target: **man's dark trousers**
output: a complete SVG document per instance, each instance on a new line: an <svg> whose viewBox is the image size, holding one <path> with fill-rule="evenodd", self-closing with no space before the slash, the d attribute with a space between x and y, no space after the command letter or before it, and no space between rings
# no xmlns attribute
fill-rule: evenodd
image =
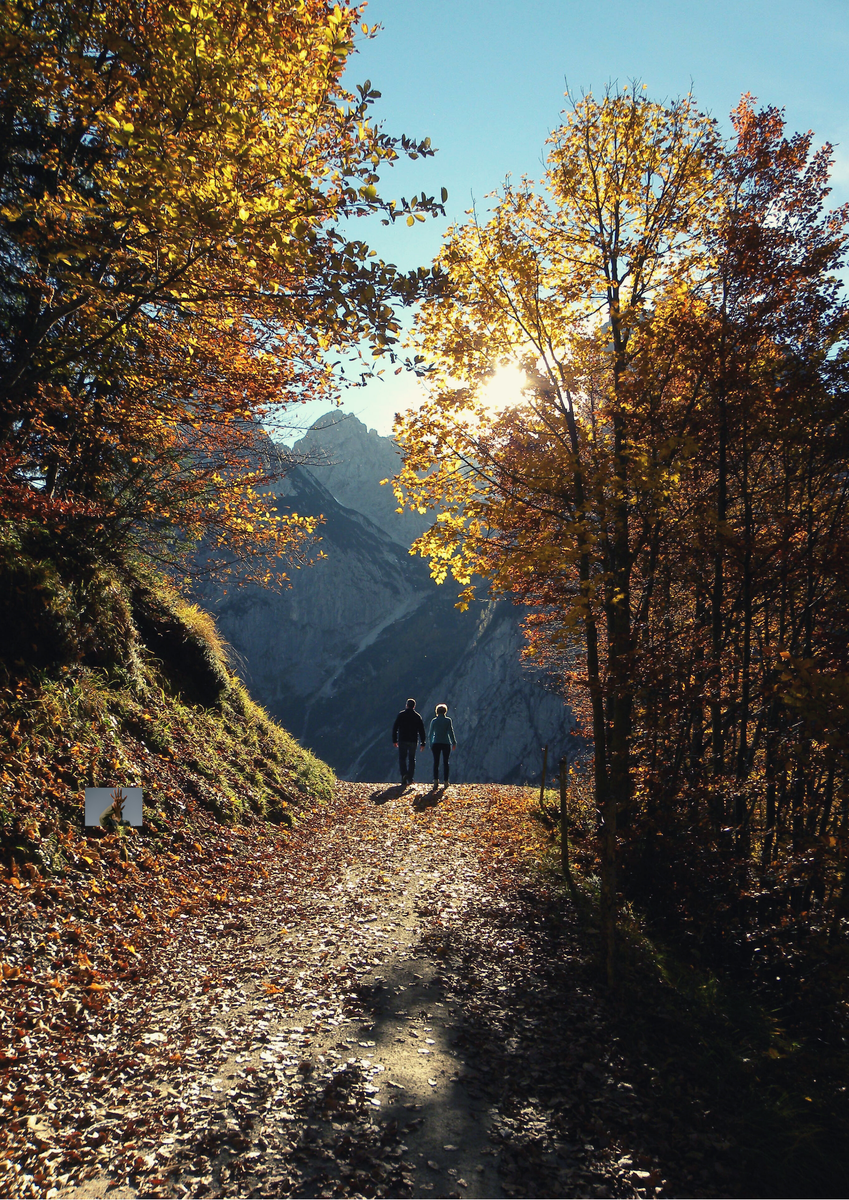
<svg viewBox="0 0 849 1200"><path fill-rule="evenodd" d="M415 771L417 741L399 741L398 745L399 753L399 763L402 780L406 778L408 781L412 782Z"/></svg>

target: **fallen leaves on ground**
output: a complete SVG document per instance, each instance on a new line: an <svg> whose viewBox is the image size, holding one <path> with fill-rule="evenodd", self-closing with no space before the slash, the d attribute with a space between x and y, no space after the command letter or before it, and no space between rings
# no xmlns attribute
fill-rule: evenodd
<svg viewBox="0 0 849 1200"><path fill-rule="evenodd" d="M106 838L59 881L32 874L3 883L8 945L3 967L2 1183L5 1192L27 1196L215 1196L240 1195L323 1196L638 1196L734 1194L734 1143L682 1062L656 1062L648 1045L634 1043L622 1013L597 984L591 941L560 886L530 869L530 860L545 853L547 833L532 819L533 796L522 788L463 786L437 792L339 783L334 805L313 811L285 839L265 826L229 830L210 824L197 841L172 848L181 878L138 837L131 862ZM681 1081L671 1108L669 1076Z"/></svg>

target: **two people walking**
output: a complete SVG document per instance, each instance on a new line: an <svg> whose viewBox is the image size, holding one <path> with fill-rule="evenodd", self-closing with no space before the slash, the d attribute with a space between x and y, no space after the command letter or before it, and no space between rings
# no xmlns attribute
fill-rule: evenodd
<svg viewBox="0 0 849 1200"><path fill-rule="evenodd" d="M405 708L397 716L393 725L392 734L393 744L399 749L399 766L403 787L412 782L415 774L415 760L417 743L423 751L427 740L433 752L434 785L438 784L438 773L440 756L443 764L443 779L446 786L449 781L449 760L452 747L456 747L456 740L451 719L447 715L447 707L444 703L436 706L436 716L431 720L429 730L426 736L422 718L416 709L415 699L408 699Z"/></svg>

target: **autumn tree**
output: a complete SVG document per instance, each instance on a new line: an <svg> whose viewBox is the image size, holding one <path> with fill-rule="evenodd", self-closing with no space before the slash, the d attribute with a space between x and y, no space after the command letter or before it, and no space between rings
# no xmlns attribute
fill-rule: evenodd
<svg viewBox="0 0 849 1200"><path fill-rule="evenodd" d="M575 102L564 125L552 135L544 195L528 181L505 189L488 220L452 229L438 261L449 282L441 295L424 305L417 340L434 367L432 397L425 407L396 428L406 455L399 493L416 505L440 507L439 520L417 545L440 579L450 570L467 588L473 572L484 574L495 589L558 612L559 631L582 649L591 717L596 798L603 821L603 905L609 973L613 975L617 821L632 803L633 682L638 650L640 597L633 594L634 569L651 551L633 499L639 494L645 511L659 512L673 468L661 445L653 458L637 433L651 423L651 412L637 412L629 382L646 320L700 270L703 229L716 202L715 165L720 149L715 123L699 113L690 97L669 107L650 102L636 88ZM533 382L522 406L495 417L481 400L482 389L498 364L519 363Z"/></svg>
<svg viewBox="0 0 849 1200"><path fill-rule="evenodd" d="M719 841L733 833L742 862L753 867L752 849L766 868L780 843L809 859L804 873L812 880L834 847L835 797L844 785L838 764L847 729L844 701L848 663L843 653L847 578L842 564L846 533L846 306L838 273L845 253L847 210L826 211L831 147L813 150L811 133L786 137L781 113L773 108L758 111L747 96L732 116L735 135L725 158L723 202L709 234L710 282L702 305L677 313L665 336L670 356L699 378L688 432L694 447L680 517L685 553L661 558L659 573L674 577L677 641L657 646L682 700L659 741L665 759L678 765L659 785L666 814L675 813L674 798L685 790Z"/></svg>
<svg viewBox="0 0 849 1200"><path fill-rule="evenodd" d="M452 230L439 260L448 282L423 308L416 339L434 368L430 400L397 427L406 456L398 493L408 504L439 509L436 524L417 544L439 580L453 572L469 600L475 572L528 606L529 651L555 670L593 735L596 801L602 818L602 898L611 978L617 879L617 827L624 823L630 886L699 912L710 877L738 894L755 864L780 866L775 895L849 896L839 877L848 801L841 757L847 744L846 577L846 310L839 286L847 213L825 211L831 148L813 151L811 134L785 138L782 114L744 99L733 117L734 137L726 144L690 100L656 106L633 89L575 103L564 127L553 134L544 191L527 181L500 194L487 218ZM486 404L486 385L501 364L522 366L529 384L513 405L495 413Z"/></svg>
<svg viewBox="0 0 849 1200"><path fill-rule="evenodd" d="M135 546L155 558L170 557L177 543L204 538L208 549L242 554L294 552L311 530L310 521L278 514L261 493L275 468L256 454L255 429L270 407L334 393L333 357L365 355L362 371L391 351L399 330L394 305L416 295L427 273L401 275L339 229L343 219L375 212L412 222L441 207L428 197L397 204L379 197L378 171L402 154L429 155L429 143L387 136L369 115L377 94L367 82L352 96L340 84L361 12L355 6L319 0L266 0L244 5L185 0L121 0L80 5L54 0L6 0L0 9L0 495L4 517L31 521L121 559Z"/></svg>

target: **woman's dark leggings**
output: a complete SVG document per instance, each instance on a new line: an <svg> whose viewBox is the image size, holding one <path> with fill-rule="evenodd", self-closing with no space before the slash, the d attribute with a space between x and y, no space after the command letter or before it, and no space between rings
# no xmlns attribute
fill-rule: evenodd
<svg viewBox="0 0 849 1200"><path fill-rule="evenodd" d="M443 759L443 777L446 784L449 780L449 758L452 746L450 744L434 743L431 748L433 753L434 767L434 781L438 781L438 773L440 754L441 752Z"/></svg>

